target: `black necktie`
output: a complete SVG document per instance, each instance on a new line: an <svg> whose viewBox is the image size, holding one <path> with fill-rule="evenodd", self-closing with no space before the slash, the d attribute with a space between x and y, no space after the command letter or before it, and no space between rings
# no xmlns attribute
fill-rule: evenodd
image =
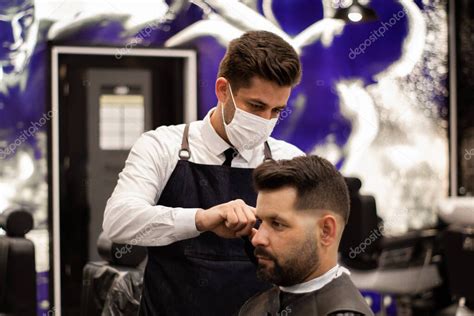
<svg viewBox="0 0 474 316"><path fill-rule="evenodd" d="M224 151L225 159L224 163L221 165L227 166L231 166L231 163L233 159L238 153L238 152L235 148L231 147Z"/></svg>

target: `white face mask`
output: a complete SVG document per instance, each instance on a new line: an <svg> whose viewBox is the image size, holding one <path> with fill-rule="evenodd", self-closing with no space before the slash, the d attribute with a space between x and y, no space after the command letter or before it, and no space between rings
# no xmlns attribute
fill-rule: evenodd
<svg viewBox="0 0 474 316"><path fill-rule="evenodd" d="M230 84L229 85L230 92L235 111L232 121L228 124L226 124L224 116L224 104L222 104L222 116L226 133L229 140L236 149L240 151L253 149L264 143L268 138L272 132L278 120L278 117L269 120L237 108Z"/></svg>

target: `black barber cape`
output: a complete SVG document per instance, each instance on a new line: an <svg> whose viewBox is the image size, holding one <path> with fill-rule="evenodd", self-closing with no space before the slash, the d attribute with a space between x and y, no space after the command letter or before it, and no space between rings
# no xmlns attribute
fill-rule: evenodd
<svg viewBox="0 0 474 316"><path fill-rule="evenodd" d="M179 241L166 246L148 247L148 260L144 276L144 285L140 308L140 316L192 316L197 315L213 316L225 316L237 312L244 302L257 292L270 288L270 284L259 281L256 277L256 266L250 262L244 248L246 244L242 238L224 239L211 232L205 232L194 238ZM188 143L189 123L185 128L178 162L159 199L158 204L171 207L198 208L206 209L236 199L242 199L249 205L255 206L257 196L252 184L252 168L234 168L229 166L199 164L188 161L192 151ZM271 159L270 147L265 143L265 159Z"/></svg>
<svg viewBox="0 0 474 316"><path fill-rule="evenodd" d="M286 304L279 303L283 293L276 286L262 293L256 295L247 301L241 309L238 316L298 316L357 315L372 316L374 315L362 296L347 274L343 273L342 275L334 279L319 290L302 294L290 294L290 298L285 298Z"/></svg>

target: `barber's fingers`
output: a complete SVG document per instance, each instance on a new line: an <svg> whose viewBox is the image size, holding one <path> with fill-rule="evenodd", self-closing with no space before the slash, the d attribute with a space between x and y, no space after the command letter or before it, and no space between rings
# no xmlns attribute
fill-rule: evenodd
<svg viewBox="0 0 474 316"><path fill-rule="evenodd" d="M243 229L246 229L248 235L249 231L246 226L252 225L253 226L256 220L255 217L255 209L247 204L241 199L237 199L229 202L223 205L224 214L223 215L224 222L226 227L231 230L235 232L239 232Z"/></svg>
<svg viewBox="0 0 474 316"><path fill-rule="evenodd" d="M243 206L237 206L233 209L236 214L239 220L239 221L236 226L235 224L234 230L236 231L239 231L244 227L247 225L248 221L247 217L246 212Z"/></svg>
<svg viewBox="0 0 474 316"><path fill-rule="evenodd" d="M249 222L249 223L252 227L255 226L255 225L257 221L256 213L255 212L255 208L251 207L250 206L247 210L246 215Z"/></svg>
<svg viewBox="0 0 474 316"><path fill-rule="evenodd" d="M256 218L254 213L253 212L250 208L245 208L245 206L242 210L243 214L246 216L246 220L245 225L244 225L237 231L236 232L236 236L240 237L241 236L245 236L249 235L256 222Z"/></svg>
<svg viewBox="0 0 474 316"><path fill-rule="evenodd" d="M228 210L228 214L229 220L226 221L226 225L227 227L235 232L240 230L247 225L248 221L246 216L245 211L241 205L233 205L231 209Z"/></svg>
<svg viewBox="0 0 474 316"><path fill-rule="evenodd" d="M256 208L251 206L248 206L249 209L253 215L253 218L256 218Z"/></svg>
<svg viewBox="0 0 474 316"><path fill-rule="evenodd" d="M247 205L241 200L235 200L228 204L227 206L225 222L226 227L236 232L244 231L240 234L247 234L250 232L250 228L255 224L256 218L255 219L254 209Z"/></svg>
<svg viewBox="0 0 474 316"><path fill-rule="evenodd" d="M232 202L236 209L238 208L241 209L249 220L255 220L256 211L255 207L248 205L242 200L240 199L239 199L232 201Z"/></svg>
<svg viewBox="0 0 474 316"><path fill-rule="evenodd" d="M230 229L234 230L234 228L238 225L239 221L239 218L235 211L233 207L231 207L227 209L225 213L225 226Z"/></svg>

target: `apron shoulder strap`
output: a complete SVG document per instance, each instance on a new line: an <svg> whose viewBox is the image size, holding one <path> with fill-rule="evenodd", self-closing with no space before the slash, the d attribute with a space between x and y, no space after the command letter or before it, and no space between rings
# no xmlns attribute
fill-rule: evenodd
<svg viewBox="0 0 474 316"><path fill-rule="evenodd" d="M264 162L268 160L273 160L271 150L269 145L267 141L265 141L264 146Z"/></svg>
<svg viewBox="0 0 474 316"><path fill-rule="evenodd" d="M179 156L180 160L189 160L191 156L191 151L190 151L188 138L189 134L189 129L190 125L188 122L185 126L183 134L181 148L179 152Z"/></svg>

